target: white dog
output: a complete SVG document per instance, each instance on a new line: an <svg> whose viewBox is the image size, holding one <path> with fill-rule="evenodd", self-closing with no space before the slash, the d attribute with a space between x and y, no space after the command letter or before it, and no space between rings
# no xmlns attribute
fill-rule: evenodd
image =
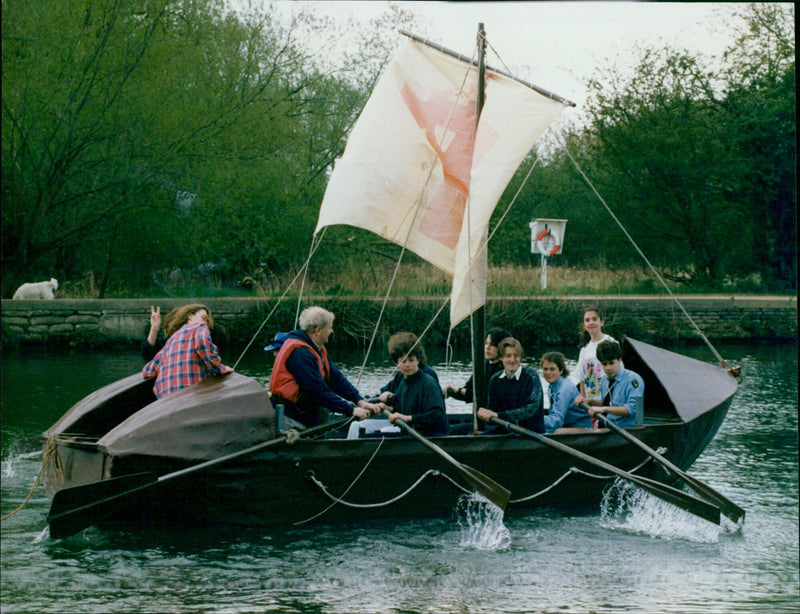
<svg viewBox="0 0 800 614"><path fill-rule="evenodd" d="M12 298L13 300L22 299L54 299L54 292L58 287L58 282L54 277L47 281L29 283L25 283L17 289Z"/></svg>

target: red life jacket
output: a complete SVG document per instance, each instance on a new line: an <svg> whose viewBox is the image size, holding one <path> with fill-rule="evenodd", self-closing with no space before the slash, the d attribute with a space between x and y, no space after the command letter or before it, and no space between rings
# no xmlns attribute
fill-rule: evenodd
<svg viewBox="0 0 800 614"><path fill-rule="evenodd" d="M311 350L317 360L320 373L325 381L329 380L330 372L330 366L326 349L323 345L319 350L303 340L291 337L284 341L276 357L270 380L270 394L297 405L300 393L299 387L294 377L286 366L286 362L294 350L300 347L305 347Z"/></svg>

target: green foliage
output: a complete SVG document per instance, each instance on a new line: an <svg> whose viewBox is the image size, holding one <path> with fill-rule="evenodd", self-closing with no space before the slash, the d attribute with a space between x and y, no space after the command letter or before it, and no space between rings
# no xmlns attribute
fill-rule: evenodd
<svg viewBox="0 0 800 614"><path fill-rule="evenodd" d="M202 265L214 269L215 283L240 281L260 268L283 268L304 260L308 244L296 237L310 237L324 188L325 171L343 147L344 137L366 95L356 80L320 71L294 35L295 24L278 25L267 10L240 15L228 12L220 0L133 2L75 0L59 2L3 2L3 295L9 295L19 282L45 275L67 280L93 273L101 297L122 277L131 292L160 284L175 269L189 275ZM328 37L310 25L322 42ZM381 41L373 41L372 50L376 54Z"/></svg>
<svg viewBox="0 0 800 614"><path fill-rule="evenodd" d="M791 318L781 317L778 315L763 315L755 317L749 313L742 316L738 326L752 338L770 340L774 341L797 338L797 318Z"/></svg>
<svg viewBox="0 0 800 614"><path fill-rule="evenodd" d="M711 59L670 48L640 48L633 74L626 75L616 66L608 66L589 81L588 124L566 128L562 136L567 148L648 260L671 281L681 281L696 290L719 291L730 281L760 278L759 291L790 291L796 288L796 187L794 35L793 8L787 5L746 5L739 15L739 34L718 67ZM641 256L577 172L563 148L545 153L496 235L490 257L493 264L530 262L537 265L539 257L530 253L528 222L538 217L568 219L564 253L552 259L558 265L618 268L642 262ZM521 175L527 172L529 161L510 185L495 214L495 222L517 190Z"/></svg>
<svg viewBox="0 0 800 614"><path fill-rule="evenodd" d="M56 276L65 289L91 279L90 296L278 293L285 278L294 278L308 254L327 175L395 42L397 26L409 27L412 19L394 4L369 28L326 21L304 12L291 23L278 22L268 9L231 13L222 0L76 0L68 2L3 2L2 179L2 294L8 298L20 282ZM588 123L565 128L562 137L572 155L648 258L668 280L692 291L715 291L744 283L755 291L796 291L796 196L794 7L783 4L741 5L736 38L718 65L702 56L671 48L639 49L632 76L611 65L589 81ZM501 199L492 223L506 216L493 237L488 257L494 266L537 266L540 256L531 253L529 222L538 217L569 219L563 254L552 260L555 265L615 271L641 264L640 255L577 172L564 149L544 152L526 185L521 185L534 157L525 162ZM383 294L386 264L400 252L396 247L352 228L332 228L316 255L310 280L326 295ZM345 29L359 41L343 56L327 56ZM439 292L448 280L428 273L429 280L414 287L424 294ZM610 291L653 290L635 281Z"/></svg>
<svg viewBox="0 0 800 614"><path fill-rule="evenodd" d="M742 266L742 255L762 277L766 285L777 290L796 290L797 237L796 232L796 157L795 64L793 7L775 4L750 5L744 18L748 27L740 30L740 35L728 52L729 69L726 75L727 90L724 102L731 146L738 155L737 177L730 190L730 201L746 204L749 210L741 236L749 239L738 254L732 254L729 271Z"/></svg>

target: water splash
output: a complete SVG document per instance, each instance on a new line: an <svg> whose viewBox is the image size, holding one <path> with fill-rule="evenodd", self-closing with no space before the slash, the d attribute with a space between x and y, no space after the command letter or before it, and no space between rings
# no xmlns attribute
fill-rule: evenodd
<svg viewBox="0 0 800 614"><path fill-rule="evenodd" d="M722 515L720 525L723 533L741 533L743 529L744 523L744 518L741 519L737 522L735 522L726 517L727 516Z"/></svg>
<svg viewBox="0 0 800 614"><path fill-rule="evenodd" d="M50 537L49 526L47 526L34 538L33 543L38 544Z"/></svg>
<svg viewBox="0 0 800 614"><path fill-rule="evenodd" d="M14 459L13 455L3 461L2 466L3 466L2 473L3 478L13 478L16 472L13 461Z"/></svg>
<svg viewBox="0 0 800 614"><path fill-rule="evenodd" d="M16 451L12 450L4 461L2 461L2 476L5 478L13 478L16 474L16 466L18 461L32 459L41 456L41 451L37 451L24 453L17 453Z"/></svg>
<svg viewBox="0 0 800 614"><path fill-rule="evenodd" d="M663 539L683 539L700 543L717 543L722 529L719 525L708 522L650 494L627 481L618 479L605 490L601 504L601 524L607 528L629 531Z"/></svg>
<svg viewBox="0 0 800 614"><path fill-rule="evenodd" d="M461 542L462 547L491 551L507 550L511 542L510 532L503 523L503 510L478 493L473 493L469 495L461 495L457 503L455 513L457 522L462 533Z"/></svg>

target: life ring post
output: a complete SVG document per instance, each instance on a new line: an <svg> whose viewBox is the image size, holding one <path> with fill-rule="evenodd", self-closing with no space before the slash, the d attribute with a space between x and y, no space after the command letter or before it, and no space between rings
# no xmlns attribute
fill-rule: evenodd
<svg viewBox="0 0 800 614"><path fill-rule="evenodd" d="M548 258L562 253L565 230L567 219L551 219L537 219L530 223L531 233L531 249L532 253L539 253L541 257L541 287L542 291L546 290L547 285L546 276L547 260Z"/></svg>
<svg viewBox="0 0 800 614"><path fill-rule="evenodd" d="M548 256L540 253L541 262L540 287L543 292L547 289L547 266Z"/></svg>

